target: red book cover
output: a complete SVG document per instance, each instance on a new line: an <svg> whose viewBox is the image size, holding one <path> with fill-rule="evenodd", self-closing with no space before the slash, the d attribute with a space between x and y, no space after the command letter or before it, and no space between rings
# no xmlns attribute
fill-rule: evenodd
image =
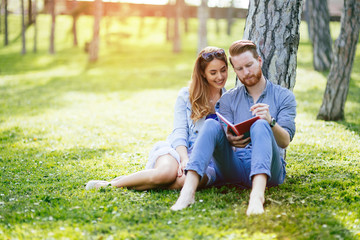
<svg viewBox="0 0 360 240"><path fill-rule="evenodd" d="M217 115L220 119L222 121L226 124L228 128L230 128L233 133L233 134L238 136L240 135L244 135L244 138L246 138L250 136L250 128L253 123L257 120L260 119L258 116L252 118L237 124L233 124L223 116L220 113L216 112Z"/></svg>

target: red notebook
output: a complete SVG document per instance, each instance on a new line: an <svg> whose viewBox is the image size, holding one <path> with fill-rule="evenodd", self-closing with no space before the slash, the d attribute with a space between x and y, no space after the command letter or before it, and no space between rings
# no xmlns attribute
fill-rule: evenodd
<svg viewBox="0 0 360 240"><path fill-rule="evenodd" d="M235 124L233 124L223 116L220 113L216 112L217 116L219 117L221 121L223 121L232 132L233 134L237 136L244 135L244 138L246 138L250 136L250 128L253 123L257 120L261 118L257 116L242 122L234 125Z"/></svg>

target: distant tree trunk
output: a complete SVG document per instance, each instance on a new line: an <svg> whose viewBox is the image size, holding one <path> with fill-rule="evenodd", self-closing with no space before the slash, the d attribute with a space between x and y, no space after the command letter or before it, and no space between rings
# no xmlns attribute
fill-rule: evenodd
<svg viewBox="0 0 360 240"><path fill-rule="evenodd" d="M2 14L3 0L0 0L0 35L2 32Z"/></svg>
<svg viewBox="0 0 360 240"><path fill-rule="evenodd" d="M33 21L32 10L33 12L32 7L32 0L28 0L28 21L27 26L30 26L32 23Z"/></svg>
<svg viewBox="0 0 360 240"><path fill-rule="evenodd" d="M100 36L99 37L100 31L100 25L102 14L102 0L95 0L94 5L94 21L93 34L93 38L90 44L89 53L89 60L90 62L94 62L97 61L98 57L99 50Z"/></svg>
<svg viewBox="0 0 360 240"><path fill-rule="evenodd" d="M73 46L78 46L77 31L77 20L80 13L79 12L77 9L77 6L78 4L76 0L73 0L72 12L73 22L72 26L73 40Z"/></svg>
<svg viewBox="0 0 360 240"><path fill-rule="evenodd" d="M233 21L234 9L234 0L230 0L230 5L228 9L227 16L227 35L231 36L231 30L233 23L234 19Z"/></svg>
<svg viewBox="0 0 360 240"><path fill-rule="evenodd" d="M55 29L56 15L55 10L56 0L49 0L49 6L52 19L51 28L50 38L49 53L51 54L55 54L55 48L54 44L55 38Z"/></svg>
<svg viewBox="0 0 360 240"><path fill-rule="evenodd" d="M184 32L187 33L189 32L189 22L188 24L189 20L188 22L189 18L189 10L184 0L182 0L183 2L183 11L184 27Z"/></svg>
<svg viewBox="0 0 360 240"><path fill-rule="evenodd" d="M172 1L170 0L169 0L167 5L166 6L166 15L167 19L166 30L166 40L168 41L172 40L172 33L171 29L172 30L171 26L172 12L172 3L171 5Z"/></svg>
<svg viewBox="0 0 360 240"><path fill-rule="evenodd" d="M21 0L21 17L22 15L21 21L22 29L21 27L22 43L22 50L21 52L23 55L26 54L26 47L25 30L26 30L25 23L25 13L24 4L24 0Z"/></svg>
<svg viewBox="0 0 360 240"><path fill-rule="evenodd" d="M217 7L213 8L213 9L215 17L215 22L216 34L219 35L220 33L220 13L221 15L220 10L222 10L218 7Z"/></svg>
<svg viewBox="0 0 360 240"><path fill-rule="evenodd" d="M33 52L36 53L37 51L37 0L34 0L34 8L33 6L34 12L34 18L33 22L34 26L34 41Z"/></svg>
<svg viewBox="0 0 360 240"><path fill-rule="evenodd" d="M260 55L263 60L263 64L262 69L264 74L270 81L292 90L295 84L297 60L297 53L299 41L299 27L301 20L302 0L286 0L282 1L272 0L255 0L250 2L243 39L249 39L257 44Z"/></svg>
<svg viewBox="0 0 360 240"><path fill-rule="evenodd" d="M353 63L356 51L356 47L358 42L360 29L360 0L346 0L344 3L344 7L341 18L341 29L340 34L334 44L334 50L331 68L330 70L324 95L322 105L316 118L331 121L344 120L344 109L349 87L350 77Z"/></svg>
<svg viewBox="0 0 360 240"><path fill-rule="evenodd" d="M4 45L7 46L9 42L8 39L8 0L4 0L4 15L5 13L4 20Z"/></svg>
<svg viewBox="0 0 360 240"><path fill-rule="evenodd" d="M208 45L207 36L207 27L208 11L207 0L201 0L201 3L199 7L198 8L198 20L199 24L198 31L198 52L199 52Z"/></svg>
<svg viewBox="0 0 360 240"><path fill-rule="evenodd" d="M329 69L331 64L332 50L332 42L329 25L330 19L329 11L328 9L327 0L307 0L306 3L307 20L309 33L313 48L313 61L314 69L318 71L323 71Z"/></svg>
<svg viewBox="0 0 360 240"><path fill-rule="evenodd" d="M174 28L173 51L174 53L178 53L181 52L181 42L180 25L180 21L182 14L182 3L180 3L184 0L176 0L175 11Z"/></svg>

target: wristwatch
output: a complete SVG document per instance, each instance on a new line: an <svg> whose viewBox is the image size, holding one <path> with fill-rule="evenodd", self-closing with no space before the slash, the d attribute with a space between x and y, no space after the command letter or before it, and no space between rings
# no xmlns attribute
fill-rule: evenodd
<svg viewBox="0 0 360 240"><path fill-rule="evenodd" d="M275 126L276 122L275 118L272 117L271 119L270 126L271 128Z"/></svg>

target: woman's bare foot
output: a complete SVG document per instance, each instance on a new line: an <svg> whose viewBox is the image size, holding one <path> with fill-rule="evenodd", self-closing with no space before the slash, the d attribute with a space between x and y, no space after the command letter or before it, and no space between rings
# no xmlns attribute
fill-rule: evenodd
<svg viewBox="0 0 360 240"><path fill-rule="evenodd" d="M95 187L95 189L99 189L99 188L108 186L110 183L111 182L100 180L92 180L88 182L85 187L86 190L94 189Z"/></svg>
<svg viewBox="0 0 360 240"><path fill-rule="evenodd" d="M253 195L255 194L251 195L250 196L247 212L246 210L246 212L247 216L254 215L262 214L264 213L264 209L263 205L265 201L264 196L258 195Z"/></svg>

